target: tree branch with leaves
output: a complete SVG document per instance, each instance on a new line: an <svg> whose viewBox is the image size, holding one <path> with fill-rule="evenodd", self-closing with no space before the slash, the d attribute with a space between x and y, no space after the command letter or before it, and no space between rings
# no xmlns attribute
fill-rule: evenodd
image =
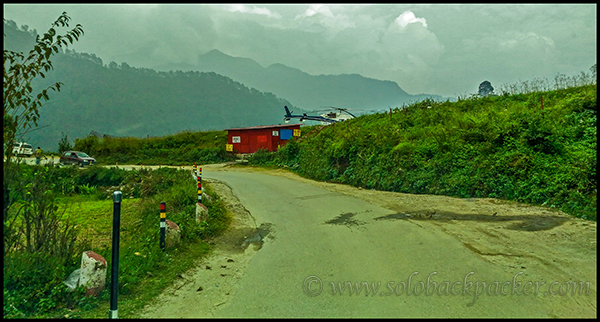
<svg viewBox="0 0 600 322"><path fill-rule="evenodd" d="M16 199L34 205L47 202L43 192L31 198L24 195L35 195L31 191L31 186L22 187L23 177L18 167L11 163L11 158L15 141L29 131L38 126L39 110L45 101L49 100L48 91L53 90L58 92L62 83L58 82L51 85L36 94L33 93L32 82L37 77L45 78L45 73L53 69L50 58L53 54L58 53L63 46L67 46L77 40L83 33L82 25L78 24L63 35L58 35L55 28L69 27L70 18L64 11L42 37L36 35L35 47L27 54L4 49L3 82L3 132L5 160L3 170L4 177L3 182L4 197L3 201L4 240L5 244L4 252L6 256L7 245L18 240L18 230L12 225L18 217L26 222L28 217L17 212L9 216L11 206ZM28 209L32 209L38 212L37 218L54 218L51 214L45 213L44 207L32 207L23 209L29 214ZM42 227L48 223L40 221L38 226ZM29 230L26 236L30 237Z"/></svg>
<svg viewBox="0 0 600 322"><path fill-rule="evenodd" d="M3 82L3 127L4 149L9 161L12 154L12 146L16 139L22 136L32 128L38 126L39 109L45 101L49 100L48 91L53 90L58 92L62 83L58 82L51 85L34 95L31 81L37 77L45 78L45 73L53 69L50 58L53 54L58 53L63 46L67 46L77 40L83 33L82 25L78 24L63 35L57 35L56 28L69 26L70 17L64 11L42 37L37 36L35 46L26 56L22 53L4 49Z"/></svg>

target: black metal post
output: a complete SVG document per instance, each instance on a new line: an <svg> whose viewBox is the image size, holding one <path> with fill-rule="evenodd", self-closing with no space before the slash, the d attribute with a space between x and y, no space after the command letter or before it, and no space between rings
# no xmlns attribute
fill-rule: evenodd
<svg viewBox="0 0 600 322"><path fill-rule="evenodd" d="M164 252L165 248L165 243L166 223L166 206L165 202L161 202L160 207L160 247Z"/></svg>
<svg viewBox="0 0 600 322"><path fill-rule="evenodd" d="M112 249L111 272L111 295L110 302L109 319L118 319L118 310L117 306L118 294L118 273L119 251L120 216L121 208L122 195L121 191L115 191L113 194L113 228Z"/></svg>

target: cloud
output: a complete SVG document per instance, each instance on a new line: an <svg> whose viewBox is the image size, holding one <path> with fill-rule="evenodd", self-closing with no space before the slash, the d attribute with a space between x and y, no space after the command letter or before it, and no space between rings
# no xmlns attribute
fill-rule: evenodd
<svg viewBox="0 0 600 322"><path fill-rule="evenodd" d="M509 52L523 46L530 47L537 49L550 49L556 47L554 42L550 37L541 36L534 32L530 32L525 33L519 32L512 32L505 35L506 39L500 39L498 43L499 49L505 52Z"/></svg>
<svg viewBox="0 0 600 322"><path fill-rule="evenodd" d="M336 10L343 10L343 8L338 6L330 6L319 4L313 4L301 13L295 16L294 20L295 24L290 25L291 28L314 32L321 32L328 37L332 37L339 32L347 28L352 28L356 25L352 18L342 13L334 13L330 7L336 8Z"/></svg>
<svg viewBox="0 0 600 322"><path fill-rule="evenodd" d="M266 16L268 17L280 19L281 15L266 8L253 6L252 7L241 4L233 4L231 5L227 5L226 7L228 11L233 12L237 12L254 14Z"/></svg>
<svg viewBox="0 0 600 322"><path fill-rule="evenodd" d="M112 60L138 67L151 67L165 63L193 63L198 55L213 49L218 49L233 56L252 58L264 66L280 63L317 75L324 74L357 73L370 77L395 81L409 93L430 92L446 95L470 90L486 79L494 84L537 76L553 77L557 72L568 74L586 70L596 62L597 42L596 4L524 5L516 4L496 5L347 4L243 4L80 5L4 4L4 17L44 32L62 11L67 11L74 24L81 23L86 34L69 48L96 54L106 63Z"/></svg>
<svg viewBox="0 0 600 322"><path fill-rule="evenodd" d="M410 11L405 11L396 18L388 27L386 31L381 37L378 48L384 56L388 56L391 61L391 67L401 69L409 64L414 64L414 59L408 59L409 55L418 57L429 65L434 64L444 50L444 46L433 32L427 29L427 25L424 18L416 18L414 14ZM421 23L409 27L406 26L415 23Z"/></svg>
<svg viewBox="0 0 600 322"><path fill-rule="evenodd" d="M322 15L326 17L332 17L334 16L330 8L327 6L320 4L312 4L314 5L310 5L308 9L307 9L302 13L296 16L296 19L300 19L304 17L311 17L318 14Z"/></svg>
<svg viewBox="0 0 600 322"><path fill-rule="evenodd" d="M427 25L426 20L425 18L416 18L415 14L411 11L405 11L394 20L394 23L398 25L401 29L403 29L409 24L416 23L420 22L426 29Z"/></svg>

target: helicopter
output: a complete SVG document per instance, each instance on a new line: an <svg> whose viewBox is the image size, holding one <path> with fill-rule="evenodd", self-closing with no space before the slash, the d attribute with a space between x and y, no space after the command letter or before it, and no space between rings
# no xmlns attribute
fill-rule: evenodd
<svg viewBox="0 0 600 322"><path fill-rule="evenodd" d="M299 118L301 123L306 120L319 121L323 124L329 124L339 122L356 117L346 109L331 106L327 107L330 109L323 111L324 113L318 116L307 115L305 112L301 115L293 115L289 110L287 106L284 106L286 113L284 120L287 124L291 118Z"/></svg>

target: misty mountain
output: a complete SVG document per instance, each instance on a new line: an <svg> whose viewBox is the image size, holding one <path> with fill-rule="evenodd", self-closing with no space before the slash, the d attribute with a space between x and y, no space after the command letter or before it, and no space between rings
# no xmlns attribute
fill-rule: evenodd
<svg viewBox="0 0 600 322"><path fill-rule="evenodd" d="M213 50L199 56L195 70L215 73L227 76L248 86L253 87L261 91L271 92L280 97L284 97L293 104L307 110L318 109L323 106L333 106L349 108L360 111L371 110L379 110L397 107L429 97L442 100L442 96L426 94L412 95L405 92L394 82L368 78L357 74L325 75L314 76L300 70L280 64L273 64L265 68L252 59L229 56L217 50ZM174 65L156 66L160 70Z"/></svg>
<svg viewBox="0 0 600 322"><path fill-rule="evenodd" d="M46 78L38 78L32 83L35 93L55 82L63 83L60 92L49 91L50 100L40 110L39 128L27 134L24 139L33 145L56 151L63 132L71 140L84 137L93 131L102 134L130 137L163 136L183 131L222 130L226 128L278 124L283 123L284 105L294 107L291 103L270 93L261 92L214 72L180 71L158 72L152 69L131 67L126 63L111 62L107 64L93 54L79 53L68 49L51 57L54 69L46 74ZM4 48L10 50L18 49L28 53L34 43L31 31L16 30L16 26L5 22Z"/></svg>

